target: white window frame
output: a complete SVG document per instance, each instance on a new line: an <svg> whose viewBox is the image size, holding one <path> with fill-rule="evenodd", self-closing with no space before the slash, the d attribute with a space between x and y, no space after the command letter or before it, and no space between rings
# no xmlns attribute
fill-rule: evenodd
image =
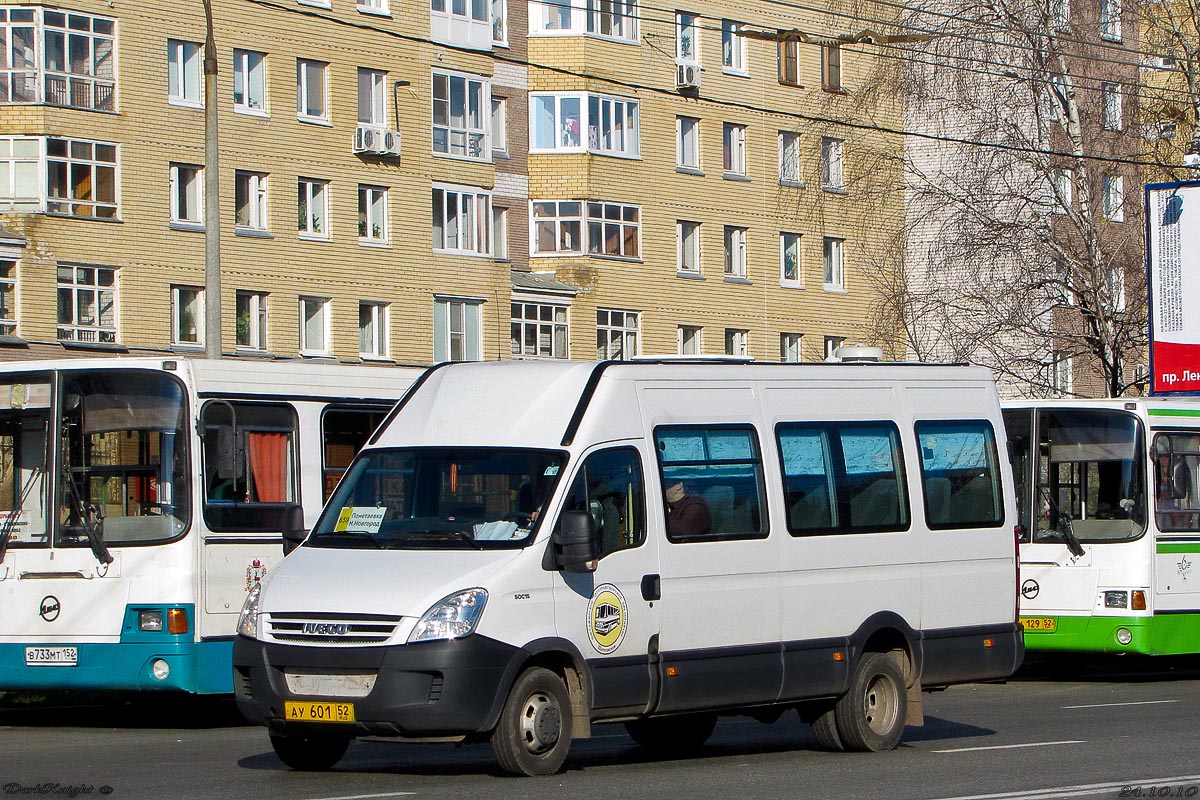
<svg viewBox="0 0 1200 800"><path fill-rule="evenodd" d="M740 123L724 122L723 127L722 143L723 147L723 172L726 177L742 178L747 176L747 126Z"/></svg>
<svg viewBox="0 0 1200 800"><path fill-rule="evenodd" d="M676 225L677 259L677 272L686 275L702 275L702 266L701 223L693 221L677 220Z"/></svg>
<svg viewBox="0 0 1200 800"><path fill-rule="evenodd" d="M491 50L494 36L492 5L491 0L430 0L430 33L433 41L462 46L474 50Z"/></svg>
<svg viewBox="0 0 1200 800"><path fill-rule="evenodd" d="M508 47L508 15L507 0L491 0L492 32L492 44L499 47Z"/></svg>
<svg viewBox="0 0 1200 800"><path fill-rule="evenodd" d="M358 184L358 238L360 244L387 245L390 240L388 204L389 198L389 191L387 187L375 185Z"/></svg>
<svg viewBox="0 0 1200 800"><path fill-rule="evenodd" d="M587 248L588 256L603 258L618 258L628 260L641 260L641 206L593 200L586 203ZM618 252L609 252L608 243L615 227L618 240ZM629 232L632 231L634 252L628 252Z"/></svg>
<svg viewBox="0 0 1200 800"><path fill-rule="evenodd" d="M29 137L0 137L0 164L4 164L7 180L0 184L0 212L38 212L46 210L46 191L47 187L45 139ZM19 193L18 188L27 190Z"/></svg>
<svg viewBox="0 0 1200 800"><path fill-rule="evenodd" d="M579 255L586 251L585 218L587 200L535 200L530 202L530 255L537 257ZM542 249L543 241L553 236L554 248Z"/></svg>
<svg viewBox="0 0 1200 800"><path fill-rule="evenodd" d="M675 11L676 63L697 65L701 64L699 15L691 12L683 11Z"/></svg>
<svg viewBox="0 0 1200 800"><path fill-rule="evenodd" d="M389 341L390 305L384 302L360 300L358 325L359 335L359 356L366 360L385 360L389 358ZM364 321L364 311L367 317ZM366 347L363 346L366 338Z"/></svg>
<svg viewBox="0 0 1200 800"><path fill-rule="evenodd" d="M42 90L44 63L41 55L42 25L41 9L32 6L24 7L10 7L0 10L0 37L6 44L7 67L0 70L0 92L10 104L36 104L44 101Z"/></svg>
<svg viewBox="0 0 1200 800"><path fill-rule="evenodd" d="M100 111L116 112L117 62L117 21L111 18L57 9L42 8L39 17L42 24L40 34L44 69L42 75L45 103L49 105ZM75 49L80 40L86 40L87 53L83 70L76 70ZM51 44L60 40L62 64L52 63L58 49Z"/></svg>
<svg viewBox="0 0 1200 800"><path fill-rule="evenodd" d="M172 105L176 105L197 108L203 108L203 43L199 43L168 38L168 102Z"/></svg>
<svg viewBox="0 0 1200 800"><path fill-rule="evenodd" d="M386 90L387 72L370 68L358 67L356 73L357 101L357 123L382 127L387 125L387 103Z"/></svg>
<svg viewBox="0 0 1200 800"><path fill-rule="evenodd" d="M1101 83L1102 119L1102 126L1104 130L1113 131L1123 131L1123 107L1122 86L1115 82L1106 81Z"/></svg>
<svg viewBox="0 0 1200 800"><path fill-rule="evenodd" d="M329 63L314 59L297 58L296 78L297 82L297 119L302 122L326 125L330 124ZM314 90L320 106L318 113L311 113L309 109L309 101L314 99ZM319 72L319 76L314 76L313 72Z"/></svg>
<svg viewBox="0 0 1200 800"><path fill-rule="evenodd" d="M267 60L266 54L256 51L237 49L233 50L234 101L234 109L236 113L258 116L269 116L268 101Z"/></svg>
<svg viewBox="0 0 1200 800"><path fill-rule="evenodd" d="M267 293L244 290L237 290L235 298L235 348L239 350L264 351L268 350L269 316L269 297ZM237 329L243 301L245 305L247 341L244 343L238 340L239 335Z"/></svg>
<svg viewBox="0 0 1200 800"><path fill-rule="evenodd" d="M699 172L701 169L700 119L686 116L676 116L676 164L678 168Z"/></svg>
<svg viewBox="0 0 1200 800"><path fill-rule="evenodd" d="M749 353L748 335L749 331L746 329L741 329L725 328L725 354L730 356L739 357L748 357Z"/></svg>
<svg viewBox="0 0 1200 800"><path fill-rule="evenodd" d="M742 76L749 76L747 53L746 37L741 34L745 23L724 19L721 24L722 44L722 65L724 73Z"/></svg>
<svg viewBox="0 0 1200 800"><path fill-rule="evenodd" d="M1059 350L1051 353L1051 360L1048 366L1049 370L1050 388L1061 396L1067 396L1073 394L1073 358Z"/></svg>
<svg viewBox="0 0 1200 800"><path fill-rule="evenodd" d="M182 227L203 227L205 220L205 177L203 165L171 163L169 179L170 209L170 219L173 226Z"/></svg>
<svg viewBox="0 0 1200 800"><path fill-rule="evenodd" d="M803 238L801 234L790 232L780 232L779 237L779 286L786 288L804 288L803 275L803 261L802 252ZM789 251L794 252L795 270L795 277L788 277L788 267Z"/></svg>
<svg viewBox="0 0 1200 800"><path fill-rule="evenodd" d="M330 198L330 181L321 179L302 177L297 179L297 203L298 234L301 239L316 240L327 240L331 238L329 213L331 205Z"/></svg>
<svg viewBox="0 0 1200 800"><path fill-rule="evenodd" d="M677 355L701 355L703 351L703 328L699 326L679 325L677 329Z"/></svg>
<svg viewBox="0 0 1200 800"><path fill-rule="evenodd" d="M468 73L434 70L431 78L432 128L432 142L433 154L439 157L486 162L491 161L491 101L491 82L486 77ZM461 85L463 102L461 114L457 114L452 104L456 96L455 85ZM473 105L477 108L477 118L473 123L471 110Z"/></svg>
<svg viewBox="0 0 1200 800"><path fill-rule="evenodd" d="M173 346L192 347L202 347L205 343L205 293L203 287L194 286L172 285L171 290L171 342ZM190 335L184 331L183 320L185 301L189 296L191 300L192 330Z"/></svg>
<svg viewBox="0 0 1200 800"><path fill-rule="evenodd" d="M825 236L823 240L823 281L825 291L841 292L845 290L845 240L841 238Z"/></svg>
<svg viewBox="0 0 1200 800"><path fill-rule="evenodd" d="M235 170L235 211L235 232L267 232L269 228L268 201L269 176L265 173L243 170ZM243 207L246 211L244 218L238 218Z"/></svg>
<svg viewBox="0 0 1200 800"><path fill-rule="evenodd" d="M118 219L120 211L120 146L113 143L55 137L48 137L42 141L45 147L46 213L86 218ZM97 189L103 185L99 177L103 171L112 171L111 184L113 196L111 201L97 199ZM51 192L56 170L54 165L61 165L61 171L66 177L65 192L57 195ZM72 184L69 176L75 173L78 167L84 165L89 168L89 180L78 184ZM84 185L89 189L91 197L73 197L75 190ZM102 158L99 151L103 149L112 153L112 159ZM53 154L51 149L57 149L60 142L65 154Z"/></svg>
<svg viewBox="0 0 1200 800"><path fill-rule="evenodd" d="M827 336L824 337L824 345L825 361L834 361L836 352L840 347L844 346L846 337L840 336Z"/></svg>
<svg viewBox="0 0 1200 800"><path fill-rule="evenodd" d="M509 208L492 204L492 236L493 258L499 261L509 261L508 235L509 231Z"/></svg>
<svg viewBox="0 0 1200 800"><path fill-rule="evenodd" d="M1105 173L1102 177L1103 214L1106 219L1112 222L1124 222L1124 204L1125 198L1123 176L1113 175Z"/></svg>
<svg viewBox="0 0 1200 800"><path fill-rule="evenodd" d="M1071 8L1071 0L1051 0L1050 14L1051 18L1051 23L1055 29L1061 31L1069 28L1070 24Z"/></svg>
<svg viewBox="0 0 1200 800"><path fill-rule="evenodd" d="M641 338L640 334L641 312L604 308L597 308L597 360L628 360L639 355Z"/></svg>
<svg viewBox="0 0 1200 800"><path fill-rule="evenodd" d="M356 9L361 13L380 16L390 16L389 0L356 0Z"/></svg>
<svg viewBox="0 0 1200 800"><path fill-rule="evenodd" d="M13 259L0 259L0 335L16 335L18 328L18 321L17 317L18 303L17 295L19 278L17 261Z"/></svg>
<svg viewBox="0 0 1200 800"><path fill-rule="evenodd" d="M491 206L492 194L490 190L469 186L439 183L434 183L432 191L433 223L433 248L435 252L476 257L491 257L492 223ZM459 218L454 227L455 233L452 241L449 235L450 209L456 210L456 217L465 216L466 226ZM437 226L440 211L442 229L440 235ZM457 209L470 208L464 215Z"/></svg>
<svg viewBox="0 0 1200 800"><path fill-rule="evenodd" d="M331 352L330 343L331 327L331 298L301 295L298 299L299 311L299 351L302 356L328 356ZM319 316L317 323L321 329L320 334L321 340L317 342L312 341L309 332L309 320L314 318L308 314L310 308L314 309Z"/></svg>
<svg viewBox="0 0 1200 800"><path fill-rule="evenodd" d="M637 41L638 35L637 17L638 13L638 0L585 0L586 24L586 33L600 38L622 41Z"/></svg>
<svg viewBox="0 0 1200 800"><path fill-rule="evenodd" d="M64 292L70 309L70 319L57 318L57 339L67 341L113 343L118 342L119 298L119 269L112 267L64 263L60 262L57 267L57 286L59 313L64 307ZM83 322L80 312L88 296L92 300L92 323ZM104 324L105 316L111 320L111 324Z"/></svg>
<svg viewBox="0 0 1200 800"><path fill-rule="evenodd" d="M485 300L474 298L434 296L433 342L434 346L433 359L436 364L450 361L478 361L482 359L482 307ZM460 358L453 358L456 340L459 344ZM439 330L439 323L444 324L444 329ZM456 328L456 322L462 323Z"/></svg>
<svg viewBox="0 0 1200 800"><path fill-rule="evenodd" d="M491 148L493 156L508 157L507 121L508 105L508 97L492 95L491 100L491 114L489 122L491 130Z"/></svg>
<svg viewBox="0 0 1200 800"><path fill-rule="evenodd" d="M1122 35L1121 4L1120 0L1100 0L1098 9L1100 36L1104 40L1117 42L1122 41Z"/></svg>
<svg viewBox="0 0 1200 800"><path fill-rule="evenodd" d="M600 155L625 158L640 158L640 100L592 93L568 92L531 92L529 103L530 153L577 153L588 152ZM578 116L572 116L568 106L578 108ZM550 127L538 124L544 119Z"/></svg>
<svg viewBox="0 0 1200 800"><path fill-rule="evenodd" d="M801 134L793 131L778 131L779 175L778 180L780 185L803 187L800 156L801 150Z"/></svg>
<svg viewBox="0 0 1200 800"><path fill-rule="evenodd" d="M747 250L748 228L736 226L724 226L723 236L724 254L724 274L726 278L747 279Z"/></svg>
<svg viewBox="0 0 1200 800"><path fill-rule="evenodd" d="M840 192L845 190L844 158L844 140L832 137L821 137L821 181L823 190Z"/></svg>
<svg viewBox="0 0 1200 800"><path fill-rule="evenodd" d="M780 359L781 363L798 363L802 361L802 354L803 334L791 332L782 332L780 335Z"/></svg>
<svg viewBox="0 0 1200 800"><path fill-rule="evenodd" d="M533 359L540 360L565 360L570 358L570 302L534 296L514 295L510 303L510 355L513 360ZM532 346L527 340L531 333L533 338Z"/></svg>

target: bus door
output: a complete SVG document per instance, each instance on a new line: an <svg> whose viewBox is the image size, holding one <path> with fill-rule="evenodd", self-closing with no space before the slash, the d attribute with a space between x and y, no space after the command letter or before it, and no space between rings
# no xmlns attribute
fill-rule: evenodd
<svg viewBox="0 0 1200 800"><path fill-rule="evenodd" d="M1151 447L1155 503L1155 519L1158 532L1155 547L1155 610L1200 612L1200 431L1180 431L1155 432Z"/></svg>

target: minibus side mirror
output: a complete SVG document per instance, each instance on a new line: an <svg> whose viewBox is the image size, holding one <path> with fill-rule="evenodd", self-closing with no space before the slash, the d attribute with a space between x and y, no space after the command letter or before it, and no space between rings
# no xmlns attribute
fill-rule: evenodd
<svg viewBox="0 0 1200 800"><path fill-rule="evenodd" d="M563 512L551 538L555 564L559 568L568 572L593 572L597 554L595 522L591 514L584 510Z"/></svg>
<svg viewBox="0 0 1200 800"><path fill-rule="evenodd" d="M283 509L282 520L283 551L285 556L302 544L308 535L308 531L304 526L304 514L303 507L298 504L289 504Z"/></svg>

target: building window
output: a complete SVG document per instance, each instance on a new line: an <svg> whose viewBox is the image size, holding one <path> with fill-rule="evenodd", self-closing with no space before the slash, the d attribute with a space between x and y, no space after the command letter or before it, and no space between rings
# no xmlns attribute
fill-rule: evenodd
<svg viewBox="0 0 1200 800"><path fill-rule="evenodd" d="M534 255L582 253L583 202L577 201L535 201L532 205L532 222L533 226L532 251Z"/></svg>
<svg viewBox="0 0 1200 800"><path fill-rule="evenodd" d="M115 21L107 18L43 9L45 56L44 60L45 102L51 105L115 112Z"/></svg>
<svg viewBox="0 0 1200 800"><path fill-rule="evenodd" d="M799 363L802 359L802 352L801 348L802 340L802 334L796 333L780 333L780 361L787 363Z"/></svg>
<svg viewBox="0 0 1200 800"><path fill-rule="evenodd" d="M727 71L742 75L747 74L746 47L746 41L742 33L744 27L743 23L727 20L722 20L722 66Z"/></svg>
<svg viewBox="0 0 1200 800"><path fill-rule="evenodd" d="M434 153L462 158L485 161L490 159L489 129L491 120L485 117L490 113L490 86L486 80L463 75L434 72L433 77L432 133Z"/></svg>
<svg viewBox="0 0 1200 800"><path fill-rule="evenodd" d="M205 320L204 291L201 287L187 286L173 286L171 311L172 315L172 344L197 346L204 344L204 324Z"/></svg>
<svg viewBox="0 0 1200 800"><path fill-rule="evenodd" d="M725 354L731 356L744 357L748 357L748 331L743 329L725 329Z"/></svg>
<svg viewBox="0 0 1200 800"><path fill-rule="evenodd" d="M1124 222L1124 216L1123 208L1124 200L1123 177L1105 174L1102 178L1103 208L1103 213L1106 219L1113 222Z"/></svg>
<svg viewBox="0 0 1200 800"><path fill-rule="evenodd" d="M688 221L677 221L677 247L678 259L677 268L679 272L697 274L701 271L700 223Z"/></svg>
<svg viewBox="0 0 1200 800"><path fill-rule="evenodd" d="M267 294L239 290L236 294L235 323L235 342L237 347L253 350L266 350L268 342L267 336L268 328L268 309Z"/></svg>
<svg viewBox="0 0 1200 800"><path fill-rule="evenodd" d="M49 138L47 142L47 212L73 216L113 219L118 217L117 196L117 145L85 141Z"/></svg>
<svg viewBox="0 0 1200 800"><path fill-rule="evenodd" d="M640 258L640 207L634 206L590 201L587 205L588 247L588 255L633 258Z"/></svg>
<svg viewBox="0 0 1200 800"><path fill-rule="evenodd" d="M507 0L491 0L492 20L492 44L499 46L507 46Z"/></svg>
<svg viewBox="0 0 1200 800"><path fill-rule="evenodd" d="M742 227L724 226L724 275L728 277L741 278L747 278L747 229Z"/></svg>
<svg viewBox="0 0 1200 800"><path fill-rule="evenodd" d="M39 103L38 88L40 70L37 57L38 32L40 8L0 8L0 66L0 103Z"/></svg>
<svg viewBox="0 0 1200 800"><path fill-rule="evenodd" d="M247 231L267 231L269 227L267 209L267 174L237 170L235 174L235 228Z"/></svg>
<svg viewBox="0 0 1200 800"><path fill-rule="evenodd" d="M486 256L491 255L491 194L485 190L447 185L434 187L432 193L432 203L434 250L466 255Z"/></svg>
<svg viewBox="0 0 1200 800"><path fill-rule="evenodd" d="M360 241L377 244L386 244L389 239L387 219L387 209L388 190L384 187L360 185L358 189L358 233Z"/></svg>
<svg viewBox="0 0 1200 800"><path fill-rule="evenodd" d="M168 99L170 103L198 107L203 106L202 87L202 74L203 44L169 39L167 43L168 53Z"/></svg>
<svg viewBox="0 0 1200 800"><path fill-rule="evenodd" d="M723 166L726 176L744 177L746 173L746 125L731 123L723 123Z"/></svg>
<svg viewBox="0 0 1200 800"><path fill-rule="evenodd" d="M679 355L700 355L702 352L702 328L695 326L678 326L677 331L677 351Z"/></svg>
<svg viewBox="0 0 1200 800"><path fill-rule="evenodd" d="M699 39L699 16L688 12L677 11L675 15L676 25L676 62L695 64L700 64Z"/></svg>
<svg viewBox="0 0 1200 800"><path fill-rule="evenodd" d="M606 155L629 157L638 157L640 153L639 128L639 101L581 93L532 94L530 103L531 152L591 152ZM583 139L583 130L588 135Z"/></svg>
<svg viewBox="0 0 1200 800"><path fill-rule="evenodd" d="M636 312L606 309L597 309L597 360L627 360L638 355L639 347L640 313Z"/></svg>
<svg viewBox="0 0 1200 800"><path fill-rule="evenodd" d="M234 49L234 110L241 113L265 114L267 110L266 77L266 58L263 53Z"/></svg>
<svg viewBox="0 0 1200 800"><path fill-rule="evenodd" d="M508 149L507 138L507 98L493 96L491 100L491 115L490 119L491 147L493 155L507 156Z"/></svg>
<svg viewBox="0 0 1200 800"><path fill-rule="evenodd" d="M299 300L300 320L300 337L299 348L302 355L327 355L329 351L329 343L331 308L330 298L310 297L301 296Z"/></svg>
<svg viewBox="0 0 1200 800"><path fill-rule="evenodd" d="M388 354L388 346L389 308L387 304L383 303L359 301L359 354L364 358L386 358Z"/></svg>
<svg viewBox="0 0 1200 800"><path fill-rule="evenodd" d="M1066 168L1055 170L1053 177L1057 196L1054 200L1053 213L1065 213L1073 206L1074 178L1073 170Z"/></svg>
<svg viewBox="0 0 1200 800"><path fill-rule="evenodd" d="M547 358L568 359L568 344L569 332L566 306L562 305L528 302L512 302L511 307L511 355L516 358Z"/></svg>
<svg viewBox="0 0 1200 800"><path fill-rule="evenodd" d="M0 138L0 211L17 212L28 212L44 210L42 195L38 185L42 158L42 140L35 138Z"/></svg>
<svg viewBox="0 0 1200 800"><path fill-rule="evenodd" d="M481 359L481 309L483 301L471 299L451 299L435 298L434 307L434 363L450 361L477 361Z"/></svg>
<svg viewBox="0 0 1200 800"><path fill-rule="evenodd" d="M532 32L544 35L578 35L587 34L636 43L638 37L637 19L638 13L638 3L634 0L535 0L530 6L530 23Z"/></svg>
<svg viewBox="0 0 1200 800"><path fill-rule="evenodd" d="M1070 0L1052 0L1050 11L1051 20L1052 24L1056 30L1064 30L1069 29L1071 8Z"/></svg>
<svg viewBox="0 0 1200 800"><path fill-rule="evenodd" d="M700 169L699 119L680 116L676 121L677 157L677 166L685 169L696 170Z"/></svg>
<svg viewBox="0 0 1200 800"><path fill-rule="evenodd" d="M844 345L845 337L835 336L824 336L824 352L826 361L831 361L836 360L837 351Z"/></svg>
<svg viewBox="0 0 1200 800"><path fill-rule="evenodd" d="M839 43L830 43L822 46L822 66L823 88L829 91L843 91L842 80L841 47Z"/></svg>
<svg viewBox="0 0 1200 800"><path fill-rule="evenodd" d="M636 18L637 8L635 0L586 0L587 20L587 33L624 40L636 40Z"/></svg>
<svg viewBox="0 0 1200 800"><path fill-rule="evenodd" d="M843 140L824 136L821 143L821 172L822 188L828 190L841 190L845 189L843 166L843 154L844 144Z"/></svg>
<svg viewBox="0 0 1200 800"><path fill-rule="evenodd" d="M844 239L825 237L823 242L824 288L828 290L844 290Z"/></svg>
<svg viewBox="0 0 1200 800"><path fill-rule="evenodd" d="M11 260L0 260L0 335L16 335L16 304L17 270L16 262Z"/></svg>
<svg viewBox="0 0 1200 800"><path fill-rule="evenodd" d="M1100 33L1102 38L1112 41L1118 41L1122 40L1121 21L1121 5L1120 0L1100 0Z"/></svg>
<svg viewBox="0 0 1200 800"><path fill-rule="evenodd" d="M431 37L434 41L457 45L477 50L490 50L495 36L492 17L493 3L489 0L430 0L430 27Z"/></svg>
<svg viewBox="0 0 1200 800"><path fill-rule="evenodd" d="M171 200L170 211L172 223L198 227L204 223L204 181L203 168L195 165L173 164L170 167L170 194Z"/></svg>
<svg viewBox="0 0 1200 800"><path fill-rule="evenodd" d="M328 181L305 178L299 178L298 183L298 228L301 238L328 239L330 235L328 222L329 218L329 185Z"/></svg>
<svg viewBox="0 0 1200 800"><path fill-rule="evenodd" d="M297 59L297 117L302 121L325 123L329 121L327 98L327 77L328 63L303 59Z"/></svg>
<svg viewBox="0 0 1200 800"><path fill-rule="evenodd" d="M359 67L357 71L357 89L358 111L357 121L361 124L380 126L386 126L386 73L376 70Z"/></svg>
<svg viewBox="0 0 1200 800"><path fill-rule="evenodd" d="M492 227L493 257L497 260L509 260L508 238L509 228L508 218L509 214L509 208L492 206Z"/></svg>
<svg viewBox="0 0 1200 800"><path fill-rule="evenodd" d="M1120 84L1104 81L1101 85L1102 105L1102 125L1105 130L1118 131L1123 129L1122 92Z"/></svg>
<svg viewBox="0 0 1200 800"><path fill-rule="evenodd" d="M117 290L116 269L106 267L60 264L57 269L57 336L58 340L98 343L113 343L117 342L116 317Z"/></svg>
<svg viewBox="0 0 1200 800"><path fill-rule="evenodd" d="M800 134L787 131L780 131L778 135L779 167L779 183L783 185L796 186L802 186L800 167Z"/></svg>
<svg viewBox="0 0 1200 800"><path fill-rule="evenodd" d="M1051 358L1051 362L1049 366L1050 380L1050 388L1062 397L1073 393L1073 361L1070 355L1061 351L1053 351Z"/></svg>
<svg viewBox="0 0 1200 800"><path fill-rule="evenodd" d="M780 84L788 85L797 87L801 86L799 78L799 64L800 42L796 40L786 40L778 42L778 80Z"/></svg>
<svg viewBox="0 0 1200 800"><path fill-rule="evenodd" d="M801 268L801 234L784 232L779 235L780 251L780 285L784 287L802 288L803 284Z"/></svg>
<svg viewBox="0 0 1200 800"><path fill-rule="evenodd" d="M357 0L357 10L363 13L385 15L389 15L389 9L388 0Z"/></svg>

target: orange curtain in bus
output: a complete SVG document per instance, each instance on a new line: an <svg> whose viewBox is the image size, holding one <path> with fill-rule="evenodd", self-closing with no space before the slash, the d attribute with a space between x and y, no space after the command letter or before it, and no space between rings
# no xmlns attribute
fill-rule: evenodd
<svg viewBox="0 0 1200 800"><path fill-rule="evenodd" d="M287 502L287 466L288 433L276 433L248 432L248 448L255 495L253 499L259 502Z"/></svg>

